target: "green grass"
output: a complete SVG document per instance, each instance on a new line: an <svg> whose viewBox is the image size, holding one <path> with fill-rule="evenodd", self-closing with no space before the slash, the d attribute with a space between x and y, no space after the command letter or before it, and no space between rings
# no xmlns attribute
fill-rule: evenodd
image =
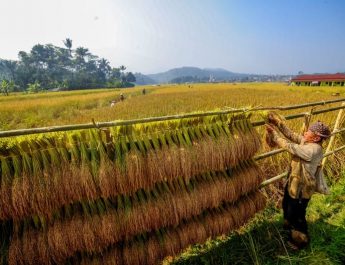
<svg viewBox="0 0 345 265"><path fill-rule="evenodd" d="M287 236L282 227L282 211L271 204L251 222L239 231L233 233L226 237L210 240L203 245L196 245L191 247L174 260L168 258L165 263L177 265L226 264L299 264L303 265L320 264L345 264L345 175L341 180L332 187L332 192L330 196L314 195L308 207L307 217L311 239L311 243L306 249L299 251L295 251L289 248L285 243Z"/></svg>

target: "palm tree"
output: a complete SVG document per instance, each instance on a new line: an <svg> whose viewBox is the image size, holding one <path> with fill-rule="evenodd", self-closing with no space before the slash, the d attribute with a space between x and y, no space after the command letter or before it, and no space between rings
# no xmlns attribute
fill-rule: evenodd
<svg viewBox="0 0 345 265"><path fill-rule="evenodd" d="M108 77L109 79L109 77L111 73L111 67L109 61L103 58L102 57L99 61L98 59L98 75L100 79L104 82L105 82Z"/></svg>
<svg viewBox="0 0 345 265"><path fill-rule="evenodd" d="M101 71L109 72L111 69L109 61L103 58L99 60L99 69L103 70Z"/></svg>
<svg viewBox="0 0 345 265"><path fill-rule="evenodd" d="M75 50L76 57L81 59L84 60L85 56L89 55L90 54L88 49L87 48L79 47Z"/></svg>
<svg viewBox="0 0 345 265"><path fill-rule="evenodd" d="M71 56L72 41L70 38L66 38L63 42L66 47L69 51L69 52Z"/></svg>

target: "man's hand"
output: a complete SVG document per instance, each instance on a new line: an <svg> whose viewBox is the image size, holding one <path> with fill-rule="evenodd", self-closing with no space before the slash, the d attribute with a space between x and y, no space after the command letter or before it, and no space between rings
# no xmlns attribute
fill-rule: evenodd
<svg viewBox="0 0 345 265"><path fill-rule="evenodd" d="M275 128L272 126L268 124L265 124L266 129L267 133L272 134L273 134L274 131L275 133Z"/></svg>
<svg viewBox="0 0 345 265"><path fill-rule="evenodd" d="M275 128L272 126L268 124L265 125L266 129L266 134L265 138L267 145L273 148L277 146L276 142L275 141Z"/></svg>
<svg viewBox="0 0 345 265"><path fill-rule="evenodd" d="M275 126L278 126L280 124L281 120L279 116L275 113L274 112L270 112L268 115L268 119L269 123Z"/></svg>

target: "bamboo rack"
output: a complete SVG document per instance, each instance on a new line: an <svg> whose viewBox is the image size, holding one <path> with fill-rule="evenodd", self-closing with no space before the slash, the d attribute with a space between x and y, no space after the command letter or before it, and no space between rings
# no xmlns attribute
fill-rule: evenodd
<svg viewBox="0 0 345 265"><path fill-rule="evenodd" d="M254 160L260 160L283 152L285 152L287 151L281 148L278 149L274 150L264 153L258 155L254 157ZM345 128L341 128L343 129L338 129L333 131L331 134L331 136L333 136L337 134L345 131ZM328 152L327 150L326 153Z"/></svg>
<svg viewBox="0 0 345 265"><path fill-rule="evenodd" d="M340 110L337 116L335 124L333 130L331 134L331 137L322 161L321 169L324 167L327 160L327 157L340 151L344 149L345 149L345 145L342 146L332 151L330 151L332 148L334 143L335 137L335 135L341 132L345 131L345 128L340 128L339 130L340 122L340 121L343 115L345 104L345 102L343 102L339 109L341 109ZM277 181L283 178L288 176L288 171L286 171L286 172L266 180L261 183L260 188L264 187ZM285 151L287 151L283 149L278 149L265 153L261 154L253 158L256 160L259 160ZM308 115L308 113L307 112L304 116ZM317 113L313 111L313 113L311 114L313 114ZM320 110L319 113L321 113Z"/></svg>
<svg viewBox="0 0 345 265"><path fill-rule="evenodd" d="M343 109L345 108L345 106L339 106L337 107L333 107L331 108L314 111L313 110L313 115L315 115L328 112L334 111L338 110ZM298 113L300 114L295 114L284 116L286 120L290 120L304 117L306 113ZM265 124L266 123L262 120L263 121L256 121L251 124L255 127L258 126L261 126Z"/></svg>
<svg viewBox="0 0 345 265"><path fill-rule="evenodd" d="M283 178L288 176L288 171L286 171L281 174L266 180L261 183L260 188L264 187L277 181ZM335 153L345 149L345 145L344 145L340 147L335 149L335 150L328 152L324 154L324 158L326 158L331 155Z"/></svg>

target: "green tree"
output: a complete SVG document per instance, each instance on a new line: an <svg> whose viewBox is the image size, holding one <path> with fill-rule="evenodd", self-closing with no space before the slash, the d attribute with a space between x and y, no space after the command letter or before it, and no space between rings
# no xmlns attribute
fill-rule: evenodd
<svg viewBox="0 0 345 265"><path fill-rule="evenodd" d="M9 86L8 84L10 83L5 79L3 81L2 79L1 86L0 85L1 92L2 94L8 96L9 94L9 90L8 92Z"/></svg>
<svg viewBox="0 0 345 265"><path fill-rule="evenodd" d="M135 82L136 80L136 79L133 73L132 72L128 72L127 74L126 72L126 81L129 82Z"/></svg>
<svg viewBox="0 0 345 265"><path fill-rule="evenodd" d="M13 80L24 90L28 89L31 92L37 92L37 82L40 86L39 90L61 87L63 83L68 89L83 88L93 88L109 86L126 86L136 78L133 75L125 72L126 68L123 64L117 68L111 68L109 61L93 54L86 48L82 47L78 47L72 52L72 39L66 38L63 42L66 47L58 47L51 44L41 45L43 44L37 44L33 46L30 52L20 51L18 55L19 59L17 62L13 61L6 62L8 66L4 66L3 60L0 60L3 75L1 77L2 79ZM2 69L7 69L6 72Z"/></svg>
<svg viewBox="0 0 345 265"><path fill-rule="evenodd" d="M75 51L76 57L77 62L81 63L85 63L85 59L89 54L90 56L89 50L87 48L81 47L77 47Z"/></svg>
<svg viewBox="0 0 345 265"><path fill-rule="evenodd" d="M8 94L12 92L13 92L15 88L15 84L13 80L9 81L5 79L3 80L2 81L0 87L1 93L6 96L10 95Z"/></svg>
<svg viewBox="0 0 345 265"><path fill-rule="evenodd" d="M11 80L15 80L16 79L16 75L14 74L16 74L17 62L12 60L2 60L1 62L2 66L6 69L10 76Z"/></svg>
<svg viewBox="0 0 345 265"><path fill-rule="evenodd" d="M37 93L42 91L42 88L39 82L36 81L35 83L29 83L28 85L27 92L32 93Z"/></svg>
<svg viewBox="0 0 345 265"><path fill-rule="evenodd" d="M111 71L110 75L110 79L114 81L115 80L119 80L121 76L121 72L119 68L112 68Z"/></svg>
<svg viewBox="0 0 345 265"><path fill-rule="evenodd" d="M108 78L109 78L111 74L111 69L112 71L110 64L106 59L102 58L98 61L98 78L100 82L106 82Z"/></svg>

